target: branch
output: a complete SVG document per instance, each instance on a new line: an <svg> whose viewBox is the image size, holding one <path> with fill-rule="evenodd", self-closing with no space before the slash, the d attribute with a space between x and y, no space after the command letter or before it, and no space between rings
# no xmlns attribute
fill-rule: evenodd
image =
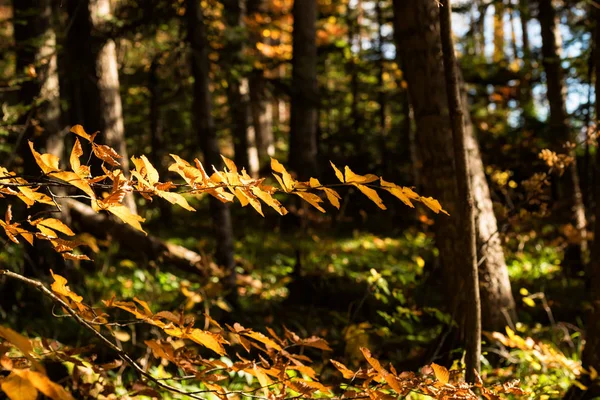
<svg viewBox="0 0 600 400"><path fill-rule="evenodd" d="M31 279L16 273L4 269L0 269L0 277L5 276L10 279L17 280L37 289L43 294L62 307L74 318L76 322L94 335L106 346L115 352L119 358L128 364L141 375L154 383L161 388L171 392L188 396L194 399L204 400L204 398L193 394L164 383L157 379L147 372L139 365L123 350L98 331L87 321L77 314L77 312L73 309L64 301L47 288L44 284L39 281Z"/></svg>

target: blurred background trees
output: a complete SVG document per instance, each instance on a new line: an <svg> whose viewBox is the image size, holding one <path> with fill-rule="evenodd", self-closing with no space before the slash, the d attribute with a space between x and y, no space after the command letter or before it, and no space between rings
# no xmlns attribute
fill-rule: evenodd
<svg viewBox="0 0 600 400"><path fill-rule="evenodd" d="M264 220L244 210L232 210L217 201L195 204L200 211L190 217L159 203L127 198L127 205L147 219L150 236L142 246L128 246L125 233L109 219L94 220L76 203L72 215L94 253L95 263L70 262L59 267L73 272L93 298L100 299L115 291L133 296L140 292L159 297L165 303L209 308L224 317L259 325L277 316L310 332L324 331L339 341L336 350L351 360L359 344L380 343L379 352L410 367L460 358L460 345L449 321L466 319L461 272L460 210L462 198L458 197L436 0L181 0L177 1L111 0L0 0L0 157L2 165L35 177L27 140L66 160L72 141L64 133L78 123L124 155L147 154L162 176L169 174L170 153L220 166L220 152L245 167L250 176L267 176L270 155L286 161L302 180L318 174L322 182L335 182L328 160L377 174L439 200L451 216L435 216L423 209L411 212L390 202L388 213L380 215L371 203L343 199L340 213L323 216L291 203L289 221L270 214ZM579 359L583 345L587 304L586 284L597 281L597 228L596 93L595 5L584 0L475 0L454 2L453 23L460 71L475 219L483 329L502 332L506 327L552 341L568 358ZM7 244L0 252L2 261L20 269L36 263L43 249L29 251ZM484 354L493 366L515 363L515 359L489 342ZM547 384L561 392L578 375L569 370ZM205 269L180 268L191 260L202 258ZM587 352L586 363L599 369L598 354ZM176 245L179 252L162 259L156 255ZM513 372L531 378L536 374L519 365ZM1 302L3 317L16 306ZM35 320L15 322L25 329ZM16 293L17 305L26 296ZM127 169L128 156L120 160Z"/></svg>

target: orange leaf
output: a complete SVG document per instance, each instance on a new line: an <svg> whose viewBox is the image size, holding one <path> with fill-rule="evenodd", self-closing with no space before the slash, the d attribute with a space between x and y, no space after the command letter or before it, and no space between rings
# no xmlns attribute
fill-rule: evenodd
<svg viewBox="0 0 600 400"><path fill-rule="evenodd" d="M354 183L354 187L355 186L381 209L385 210L387 209L383 203L377 192L375 190L364 185Z"/></svg>
<svg viewBox="0 0 600 400"><path fill-rule="evenodd" d="M345 183L344 176L342 173L335 165L331 160L330 163L332 167L334 170L336 176L340 182Z"/></svg>
<svg viewBox="0 0 600 400"><path fill-rule="evenodd" d="M313 206L323 213L327 212L317 203L323 202L322 201L322 199L317 195L313 193L305 192L294 192L294 193Z"/></svg>
<svg viewBox="0 0 600 400"><path fill-rule="evenodd" d="M79 136L84 138L90 142L93 142L95 137L96 136L98 132L95 133L91 135L87 134L83 127L80 125L74 125L69 131Z"/></svg>
<svg viewBox="0 0 600 400"><path fill-rule="evenodd" d="M355 375L355 373L349 369L343 364L342 363L332 359L330 359L331 363L340 371L345 379L353 379Z"/></svg>
<svg viewBox="0 0 600 400"><path fill-rule="evenodd" d="M51 289L56 293L65 297L69 298L75 302L80 304L83 299L82 297L71 291L67 284L67 280L60 275L54 274L52 270L50 270L52 276L54 281L51 285Z"/></svg>
<svg viewBox="0 0 600 400"><path fill-rule="evenodd" d="M349 167L347 165L345 168L345 179L346 183L359 183L364 184L368 183L373 182L379 179L376 175L368 174L364 176L358 175L351 171Z"/></svg>
<svg viewBox="0 0 600 400"><path fill-rule="evenodd" d="M131 212L128 207L120 204L118 205L112 205L105 209L117 217L137 230L142 231L146 236L147 234L142 228L140 223L145 221L145 218Z"/></svg>
<svg viewBox="0 0 600 400"><path fill-rule="evenodd" d="M443 384L447 384L449 382L450 374L448 370L444 367L440 365L433 363L432 362L431 366L434 372L434 374L437 380Z"/></svg>

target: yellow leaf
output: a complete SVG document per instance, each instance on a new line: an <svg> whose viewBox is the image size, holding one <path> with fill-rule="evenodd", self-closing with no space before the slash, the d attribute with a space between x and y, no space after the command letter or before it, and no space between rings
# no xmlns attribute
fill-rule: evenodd
<svg viewBox="0 0 600 400"><path fill-rule="evenodd" d="M35 225L41 225L62 233L69 236L75 236L74 232L66 225L61 221L55 218L49 218L45 219L39 220Z"/></svg>
<svg viewBox="0 0 600 400"><path fill-rule="evenodd" d="M530 307L535 307L535 301L529 297L525 297L522 299L525 304Z"/></svg>
<svg viewBox="0 0 600 400"><path fill-rule="evenodd" d="M56 172L52 173L52 176L64 181L81 190L93 199L95 199L95 194L88 182L80 177L80 176L73 172L65 171Z"/></svg>
<svg viewBox="0 0 600 400"><path fill-rule="evenodd" d="M380 185L400 200L409 207L414 208L414 206L411 201L411 198L418 199L418 195L411 190L407 188L403 188L391 182L387 182L382 177L380 180ZM416 198L411 196L412 194L416 195Z"/></svg>
<svg viewBox="0 0 600 400"><path fill-rule="evenodd" d="M222 344L223 340L220 336L215 334L211 332L205 331L198 329L193 329L191 333L187 337L193 341L206 347L214 351L220 355L225 355L226 352Z"/></svg>
<svg viewBox="0 0 600 400"><path fill-rule="evenodd" d="M42 365L37 362L31 355L33 351L33 347L29 339L19 334L13 330L7 327L0 326L0 337L2 337L15 346L23 353L25 357L29 359L36 369L40 371L45 372L45 370Z"/></svg>
<svg viewBox="0 0 600 400"><path fill-rule="evenodd" d="M14 369L10 375L1 381L0 387L10 400L33 400L38 398L38 391L29 380L21 376L23 371Z"/></svg>
<svg viewBox="0 0 600 400"><path fill-rule="evenodd" d="M274 341L263 334L259 332L256 332L251 330L247 330L243 332L242 333L242 334L262 343L279 351L283 350L282 349L281 346Z"/></svg>
<svg viewBox="0 0 600 400"><path fill-rule="evenodd" d="M332 359L330 359L331 363L340 371L345 379L353 379L355 375L355 373L349 369L343 364L342 363Z"/></svg>
<svg viewBox="0 0 600 400"><path fill-rule="evenodd" d="M595 381L598 376L598 373L596 369L592 366L589 367L590 371L590 379L593 381Z"/></svg>
<svg viewBox="0 0 600 400"><path fill-rule="evenodd" d="M162 198L168 201L172 204L176 204L185 209L189 211L197 211L192 207L191 207L185 198L181 194L177 193L157 190L157 194Z"/></svg>
<svg viewBox="0 0 600 400"><path fill-rule="evenodd" d="M587 391L588 389L588 387L582 384L580 381L576 380L571 382L573 383L572 384L576 386L583 391Z"/></svg>
<svg viewBox="0 0 600 400"><path fill-rule="evenodd" d="M304 200L323 213L327 212L318 204L322 202L321 198L317 195L313 193L303 192L295 192L294 194L298 195L300 197Z"/></svg>
<svg viewBox="0 0 600 400"><path fill-rule="evenodd" d="M55 171L60 171L58 166L59 162L59 158L53 155L49 154L41 154L36 151L35 150L31 141L29 141L29 146L36 162L44 174L48 174Z"/></svg>
<svg viewBox="0 0 600 400"><path fill-rule="evenodd" d="M384 210L386 210L387 209L383 203L377 192L375 190L364 185L354 183L354 185L380 208Z"/></svg>
<svg viewBox="0 0 600 400"><path fill-rule="evenodd" d="M71 291L67 285L67 280L60 275L54 274L52 270L50 270L52 276L54 281L51 285L51 289L56 293L65 297L69 298L75 302L80 303L83 299L82 297Z"/></svg>
<svg viewBox="0 0 600 400"><path fill-rule="evenodd" d="M159 174L157 170L155 168L150 162L145 155L142 155L141 158L143 161L145 166L146 172L147 177L149 182L153 185L159 182Z"/></svg>
<svg viewBox="0 0 600 400"><path fill-rule="evenodd" d="M361 347L360 349L363 355L368 362L383 378L390 387L399 394L404 392L399 382L394 375L390 374L385 368L383 368L378 360L372 357L371 352L367 348Z"/></svg>
<svg viewBox="0 0 600 400"><path fill-rule="evenodd" d="M449 382L450 374L448 370L444 367L440 365L433 363L432 362L431 366L434 372L434 374L437 380L443 384L447 384Z"/></svg>
<svg viewBox="0 0 600 400"><path fill-rule="evenodd" d="M97 132L91 135L87 134L83 127L80 125L75 125L71 128L70 132L71 132L79 136L84 138L90 142L93 142L95 137L97 134Z"/></svg>
<svg viewBox="0 0 600 400"><path fill-rule="evenodd" d="M318 179L310 177L309 184L311 188L316 188L322 186Z"/></svg>
<svg viewBox="0 0 600 400"><path fill-rule="evenodd" d="M237 173L237 167L235 163L232 160L221 155L221 157L223 160L226 166L230 172Z"/></svg>
<svg viewBox="0 0 600 400"><path fill-rule="evenodd" d="M376 175L368 174L364 176L358 175L351 171L351 170L347 165L345 168L345 179L346 183L359 183L364 184L368 183L373 182L379 179Z"/></svg>
<svg viewBox="0 0 600 400"><path fill-rule="evenodd" d="M264 372L262 368L254 364L253 367L253 373L257 378L260 384L263 389L264 393L265 396L269 397L269 392L268 387L272 382Z"/></svg>
<svg viewBox="0 0 600 400"><path fill-rule="evenodd" d="M287 214L287 210L283 207L279 201L273 198L271 194L262 190L259 187L253 186L251 188L252 193L266 204L276 210L282 216Z"/></svg>
<svg viewBox="0 0 600 400"><path fill-rule="evenodd" d="M77 137L70 156L70 163L72 171L76 173L79 176L83 178L87 177L89 174L89 167L85 166L82 167L79 159L83 154L82 145Z"/></svg>
<svg viewBox="0 0 600 400"><path fill-rule="evenodd" d="M105 209L117 217L137 230L142 231L146 236L147 234L142 228L140 222L144 222L145 218L131 212L128 207L120 204L118 205L113 205Z"/></svg>
<svg viewBox="0 0 600 400"><path fill-rule="evenodd" d="M335 172L336 177L341 181L339 182L345 183L343 174L341 172L335 165L334 163L330 161L330 163Z"/></svg>
<svg viewBox="0 0 600 400"><path fill-rule="evenodd" d="M420 201L437 214L440 212L445 213L443 214L449 215L448 211L443 210L441 205L438 200L434 199L431 197L422 197L421 196Z"/></svg>
<svg viewBox="0 0 600 400"><path fill-rule="evenodd" d="M31 200L35 203L36 202L43 204L51 205L55 205L51 198L43 193L38 192L29 187L21 186L17 188L24 196Z"/></svg>
<svg viewBox="0 0 600 400"><path fill-rule="evenodd" d="M277 160L271 157L271 167L273 171L281 174L281 178L277 175L273 174L278 181L280 185L285 192L290 192L294 189L296 182L281 163Z"/></svg>
<svg viewBox="0 0 600 400"><path fill-rule="evenodd" d="M330 203L339 210L340 208L340 204L339 200L341 199L340 195L334 190L329 188L322 188L322 189L325 193Z"/></svg>
<svg viewBox="0 0 600 400"><path fill-rule="evenodd" d="M23 376L21 377L28 379L31 384L38 390L46 396L54 400L73 400L72 395L59 385L53 382L45 375L35 371L27 370L20 370L20 372Z"/></svg>

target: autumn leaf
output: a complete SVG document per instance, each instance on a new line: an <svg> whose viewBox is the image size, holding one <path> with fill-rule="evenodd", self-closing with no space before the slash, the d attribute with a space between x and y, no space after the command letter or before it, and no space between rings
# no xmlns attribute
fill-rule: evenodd
<svg viewBox="0 0 600 400"><path fill-rule="evenodd" d="M277 159L271 158L271 167L274 172L281 174L281 177L275 174L273 174L284 191L290 193L295 187L296 181L292 177L285 168Z"/></svg>
<svg viewBox="0 0 600 400"><path fill-rule="evenodd" d="M336 177L341 181L339 182L345 183L344 177L341 171L336 167L334 163L330 161L330 163L332 167L334 170Z"/></svg>
<svg viewBox="0 0 600 400"><path fill-rule="evenodd" d="M22 335L7 327L0 326L0 337L2 337L15 346L20 350L27 359L29 359L32 364L36 369L40 371L45 372L44 367L36 360L32 356L33 351L33 347L30 340L26 337Z"/></svg>
<svg viewBox="0 0 600 400"><path fill-rule="evenodd" d="M342 363L332 359L330 359L330 361L342 374L345 379L353 379L355 375L355 373L348 368L343 364Z"/></svg>
<svg viewBox="0 0 600 400"><path fill-rule="evenodd" d="M190 334L186 335L189 339L210 349L222 356L226 354L226 352L223 346L224 340L220 335L215 334L211 332L205 331L198 329L193 329Z"/></svg>
<svg viewBox="0 0 600 400"><path fill-rule="evenodd" d="M313 193L305 192L295 192L293 193L297 195L317 209L323 213L327 212L318 204L323 201L322 200L319 196Z"/></svg>
<svg viewBox="0 0 600 400"><path fill-rule="evenodd" d="M372 357L371 353L367 348L361 347L360 349L363 355L368 362L383 378L390 387L399 394L403 393L403 389L400 384L397 378L393 375L389 373L386 369L382 367L379 361L373 357Z"/></svg>
<svg viewBox="0 0 600 400"><path fill-rule="evenodd" d="M118 205L113 205L105 209L117 217L137 230L142 231L146 236L147 234L143 229L140 223L145 221L145 218L131 212L128 207L120 204Z"/></svg>
<svg viewBox="0 0 600 400"><path fill-rule="evenodd" d="M79 304L84 298L71 291L67 284L67 279L58 274L54 274L51 269L50 272L54 280L54 281L51 285L51 290L60 295L70 299Z"/></svg>
<svg viewBox="0 0 600 400"><path fill-rule="evenodd" d="M23 400L38 399L38 391L26 377L23 377L20 370L13 370L8 377L1 380L0 387L10 400Z"/></svg>
<svg viewBox="0 0 600 400"><path fill-rule="evenodd" d="M355 186L364 194L377 205L380 209L385 210L387 209L382 200L379 196L377 192L373 189L361 184L358 184L354 183L353 185Z"/></svg>
<svg viewBox="0 0 600 400"><path fill-rule="evenodd" d="M365 184L373 182L378 180L379 178L376 176L372 174L368 174L364 176L358 175L351 171L351 170L347 165L345 168L345 182L348 183L358 183Z"/></svg>
<svg viewBox="0 0 600 400"><path fill-rule="evenodd" d="M43 226L62 233L69 236L74 236L75 234L70 228L61 221L55 218L48 218L44 219L39 219L30 223L34 226Z"/></svg>
<svg viewBox="0 0 600 400"><path fill-rule="evenodd" d="M89 142L93 142L98 132L95 133L91 135L87 134L83 126L79 125L75 125L70 129L70 133L71 132L89 141Z"/></svg>
<svg viewBox="0 0 600 400"><path fill-rule="evenodd" d="M30 187L25 186L21 186L17 188L27 199L31 200L31 203L25 202L28 206L32 205L36 202L40 203L54 206L55 204L53 200L48 196L43 193L38 192Z"/></svg>
<svg viewBox="0 0 600 400"><path fill-rule="evenodd" d="M437 214L441 212L447 215L451 215L446 211L444 210L439 202L439 201L431 197L422 197L421 196L420 201L429 208L435 213Z"/></svg>
<svg viewBox="0 0 600 400"><path fill-rule="evenodd" d="M223 160L226 166L229 170L230 172L237 173L238 170L236 165L232 160L221 155L221 157Z"/></svg>
<svg viewBox="0 0 600 400"><path fill-rule="evenodd" d="M41 154L36 151L35 150L32 142L30 140L28 143L35 160L38 165L44 174L48 174L52 172L59 171L59 158L53 155L49 154Z"/></svg>
<svg viewBox="0 0 600 400"><path fill-rule="evenodd" d="M117 160L118 158L122 158L112 147L105 145L99 145L93 142L92 146L92 150L96 157L103 161L112 166L120 166L120 164Z"/></svg>
<svg viewBox="0 0 600 400"><path fill-rule="evenodd" d="M449 371L444 367L440 365L433 363L432 362L431 366L434 372L434 374L437 380L443 384L445 384L449 383L450 375Z"/></svg>

